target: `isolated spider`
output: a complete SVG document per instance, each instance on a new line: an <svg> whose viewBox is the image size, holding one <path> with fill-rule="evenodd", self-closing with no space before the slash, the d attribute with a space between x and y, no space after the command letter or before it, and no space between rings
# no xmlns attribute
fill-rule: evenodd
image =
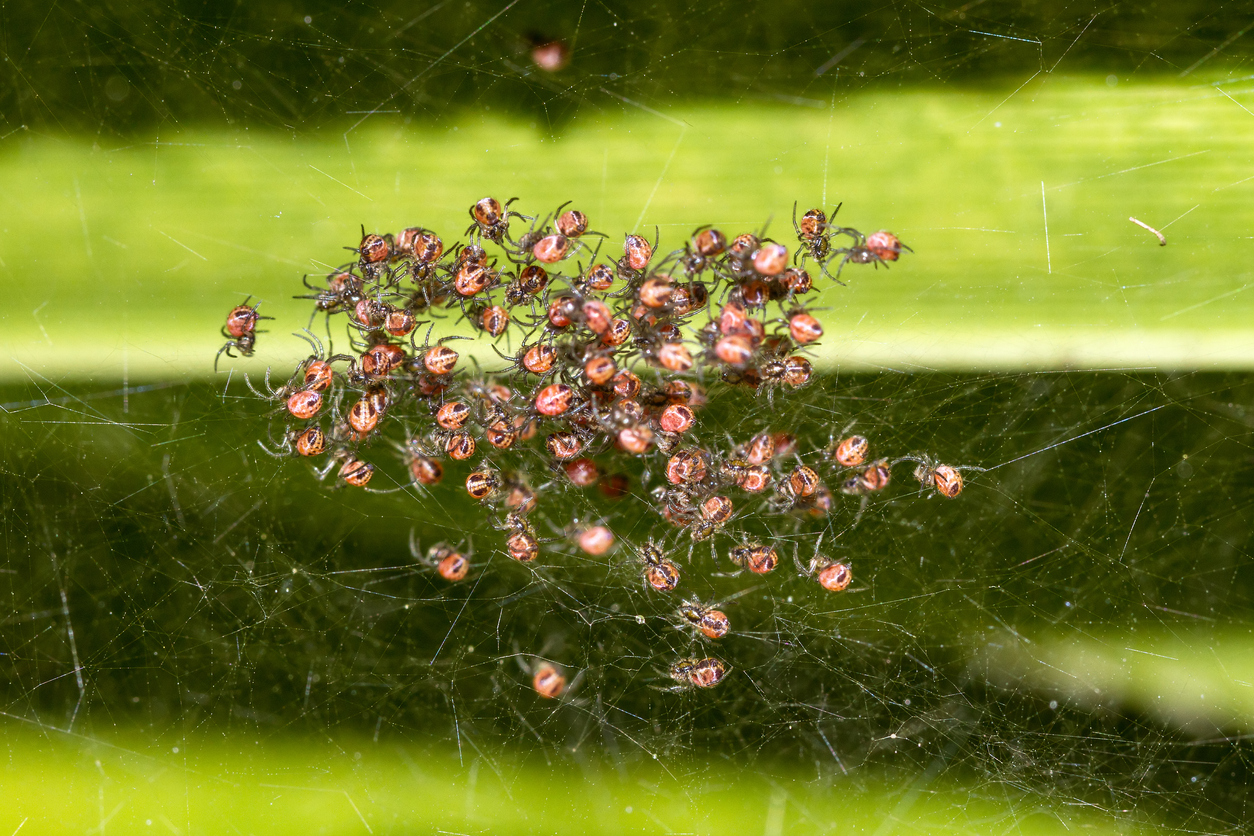
<svg viewBox="0 0 1254 836"><path fill-rule="evenodd" d="M250 306L247 298L243 304L237 305L228 314L221 333L228 338L215 357L214 367L217 371L218 360L223 353L232 358L236 356L231 350L239 351L239 356L251 357L255 349L256 325L260 319L269 319L258 314L259 304Z"/></svg>
<svg viewBox="0 0 1254 836"><path fill-rule="evenodd" d="M529 678L531 687L538 696L546 700L559 700L566 702L571 700L570 696L579 686L583 678L583 671L569 680L563 666L539 655L529 657L516 650L514 658L524 675Z"/></svg>
<svg viewBox="0 0 1254 836"><path fill-rule="evenodd" d="M566 690L567 680L554 665L544 662L535 669L532 679L533 689L542 697L548 699L555 699L561 697Z"/></svg>

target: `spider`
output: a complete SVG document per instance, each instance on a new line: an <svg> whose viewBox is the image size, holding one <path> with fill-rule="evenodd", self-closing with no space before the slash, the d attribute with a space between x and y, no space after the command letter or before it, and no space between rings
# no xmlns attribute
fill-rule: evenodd
<svg viewBox="0 0 1254 836"><path fill-rule="evenodd" d="M613 548L615 541L614 533L607 527L603 525L596 525L583 528L579 530L575 539L580 549L585 553L592 556L602 556Z"/></svg>
<svg viewBox="0 0 1254 836"><path fill-rule="evenodd" d="M969 470L982 471L983 468L964 466L960 468L937 462L929 456L925 454L917 456L905 456L893 462L911 461L918 464L912 476L926 489L931 488L945 498L955 498L963 491L964 483L960 470Z"/></svg>
<svg viewBox="0 0 1254 836"><path fill-rule="evenodd" d="M687 276L697 276L713 265L713 261L726 251L728 243L725 234L709 225L695 229L689 241L685 243L683 254L679 260Z"/></svg>
<svg viewBox="0 0 1254 836"><path fill-rule="evenodd" d="M471 473L466 477L465 484L466 490L472 499L485 503L499 493L503 484L500 474L491 469L481 469Z"/></svg>
<svg viewBox="0 0 1254 836"><path fill-rule="evenodd" d="M396 364L386 369L374 369L373 374L381 373L386 374L402 363L410 373L428 373L438 382L448 384L456 373L456 365L460 357L459 353L443 344L449 341L474 339L465 335L445 335L432 344L430 340L436 321L431 321L425 333L423 342L420 346L416 341L416 331L412 332L409 337L411 348L408 361L404 359L404 352L401 350L400 359L395 361L394 352L389 357L390 362L394 359ZM399 347L391 346L398 351Z"/></svg>
<svg viewBox="0 0 1254 836"><path fill-rule="evenodd" d="M232 349L239 351L239 356L251 357L254 351L256 335L256 325L260 319L269 319L258 314L257 309L260 303L251 306L247 304L251 296L240 305L235 306L227 315L226 322L222 329L222 334L228 338L226 343L219 350L215 358L214 368L216 373L220 356L224 353L233 359L236 355L232 353Z"/></svg>
<svg viewBox="0 0 1254 836"><path fill-rule="evenodd" d="M880 263L884 263L887 270L888 262L898 260L902 250L913 252L911 248L903 244L896 236L889 232L880 231L864 239L859 232L853 247L832 249L832 257L839 255L843 256L833 279L839 282L839 276L845 263L872 264L877 268ZM823 264L824 274L831 276Z"/></svg>
<svg viewBox="0 0 1254 836"><path fill-rule="evenodd" d="M311 327L317 313L321 312L327 315L327 324L329 330L329 319L332 314L353 311L362 299L362 278L351 272L358 266L354 263L337 269L327 276L325 287L317 287L310 284L307 275L302 278L302 284L313 293L292 297L298 299L313 299L314 305L307 328Z"/></svg>
<svg viewBox="0 0 1254 836"><path fill-rule="evenodd" d="M327 438L322 429L315 425L302 428L293 428L286 431L281 441L272 448L259 439L257 443L265 453L275 458L286 458L294 456L309 457L321 454L326 450ZM271 444L275 444L272 434L270 438Z"/></svg>
<svg viewBox="0 0 1254 836"><path fill-rule="evenodd" d="M516 659L522 671L530 680L531 687L539 697L548 700L572 701L569 695L577 689L583 678L583 671L569 680L563 667L540 656L532 657L529 662L516 648ZM573 700L577 705L579 700Z"/></svg>
<svg viewBox="0 0 1254 836"><path fill-rule="evenodd" d="M555 224L559 232L568 238L577 238L587 235L597 236L603 238L608 237L603 233L588 230L589 222L586 214L578 210L571 210L563 211L572 201L568 201L559 206L552 216L556 218Z"/></svg>
<svg viewBox="0 0 1254 836"><path fill-rule="evenodd" d="M503 484L504 506L521 515L525 515L535 509L538 499L538 493L530 487L524 474L513 471L504 474Z"/></svg>
<svg viewBox="0 0 1254 836"><path fill-rule="evenodd" d="M438 459L438 453L422 439L414 437L400 448L415 485L425 487L431 487L439 483L443 477L443 468Z"/></svg>
<svg viewBox="0 0 1254 836"><path fill-rule="evenodd" d="M566 690L567 682L566 677L562 675L554 665L546 662L535 669L532 680L533 689L542 697L548 699L555 699L561 697Z"/></svg>
<svg viewBox="0 0 1254 836"><path fill-rule="evenodd" d="M548 233L536 239L532 232L519 241L518 254L523 255L523 261L511 258L517 263L531 263L535 261L550 264L567 259L576 251L587 247L584 243L576 238L569 237L561 233ZM524 244L530 244L530 248L524 248Z"/></svg>
<svg viewBox="0 0 1254 836"><path fill-rule="evenodd" d="M668 690L684 691L696 688L705 689L713 687L722 681L730 669L720 659L708 658L687 658L681 659L672 664L669 670L669 676L679 684Z"/></svg>
<svg viewBox="0 0 1254 836"><path fill-rule="evenodd" d="M734 576L738 575L746 569L755 574L767 574L774 570L778 564L778 556L775 550L767 546L755 543L748 543L732 548L729 554L730 560L741 568L727 575Z"/></svg>
<svg viewBox="0 0 1254 836"><path fill-rule="evenodd" d="M818 474L811 468L803 464L799 464L792 470L787 479L780 484L779 491L787 506L791 506L814 495L821 484Z"/></svg>
<svg viewBox="0 0 1254 836"><path fill-rule="evenodd" d="M842 492L849 495L864 495L880 491L888 486L891 476L891 463L886 459L878 459L868 464L844 482L841 487Z"/></svg>
<svg viewBox="0 0 1254 836"><path fill-rule="evenodd" d="M376 467L371 463L362 460L349 450L343 449L333 454L327 462L325 466L314 471L319 481L323 480L338 466L337 477L348 485L364 488L371 479Z"/></svg>
<svg viewBox="0 0 1254 836"><path fill-rule="evenodd" d="M836 442L833 435L829 442L827 453L834 462L842 467L849 468L861 466L866 460L869 452L869 440L862 435L851 435Z"/></svg>
<svg viewBox="0 0 1254 836"><path fill-rule="evenodd" d="M528 304L535 315L535 303L538 296L543 292L549 281L549 276L546 270L540 265L533 264L524 267L520 270L518 276L509 281L505 290L505 304L511 307L522 304Z"/></svg>
<svg viewBox="0 0 1254 836"><path fill-rule="evenodd" d="M642 574L646 588L650 587L658 591L669 592L676 588L680 580L679 568L671 561L653 540L649 539L645 544L637 549L638 558L644 567Z"/></svg>
<svg viewBox="0 0 1254 836"><path fill-rule="evenodd" d="M823 336L823 330L819 321L806 308L798 307L788 311L787 327L790 338L798 345L807 345L816 341Z"/></svg>
<svg viewBox="0 0 1254 836"><path fill-rule="evenodd" d="M535 218L529 218L531 224L527 232L522 235L515 241L509 238L507 229L503 235L504 240L509 243L498 241L508 258L515 263L525 265L533 263L537 259L533 250L544 239L553 233L549 224L552 216L545 216L543 220L539 221Z"/></svg>
<svg viewBox="0 0 1254 836"><path fill-rule="evenodd" d="M361 227L362 237L359 246L355 248L351 247L346 248L359 254L360 264L363 268L379 265L385 265L392 255L395 243L391 241L391 235L383 236L376 234L366 234L364 224Z"/></svg>
<svg viewBox="0 0 1254 836"><path fill-rule="evenodd" d="M829 217L819 208L814 208L807 211L798 224L796 213L798 203L794 202L792 220L798 239L802 246L794 252L793 262L803 268L807 259L817 262L825 274L842 284L838 279L827 272L826 265L833 255L831 242L837 235L846 235L853 239L855 245L863 244L863 236L857 229L842 227L836 227L831 222L844 204L838 204Z"/></svg>
<svg viewBox="0 0 1254 836"><path fill-rule="evenodd" d="M521 512L517 510L508 511L502 521L492 523L496 529L512 532L506 542L507 553L513 559L521 563L528 563L534 561L539 555L539 549L540 541L533 526Z"/></svg>
<svg viewBox="0 0 1254 836"><path fill-rule="evenodd" d="M755 387L759 396L765 393L769 403L773 408L775 390L784 385L797 388L808 383L812 375L812 366L806 358L798 356L777 356L765 356L759 363L744 370L748 382Z"/></svg>
<svg viewBox="0 0 1254 836"><path fill-rule="evenodd" d="M734 505L727 496L709 496L699 506L700 519L693 522L690 526L690 537L694 544L710 539L732 519L735 512Z"/></svg>
<svg viewBox="0 0 1254 836"><path fill-rule="evenodd" d="M820 535L815 547L815 552L808 565L803 565L795 549L793 557L801 577L814 578L825 590L832 592L844 591L849 585L852 579L852 568L848 563L834 560L820 553L821 546L824 535Z"/></svg>
<svg viewBox="0 0 1254 836"><path fill-rule="evenodd" d="M684 626L691 627L705 637L711 639L720 639L727 635L730 630L730 623L727 615L713 605L707 606L695 599L688 599L683 602L677 611L678 615L684 620Z"/></svg>
<svg viewBox="0 0 1254 836"><path fill-rule="evenodd" d="M466 230L466 234L477 234L478 238L485 238L501 246L507 238L509 217L515 217L529 221L535 220L509 208L518 198L512 198L503 205L493 197L483 197L468 210L473 222Z"/></svg>
<svg viewBox="0 0 1254 836"><path fill-rule="evenodd" d="M420 564L434 570L445 580L451 582L459 582L466 578L471 567L470 559L473 554L473 549L464 549L455 548L444 542L433 545L424 554L421 550L412 528L409 540L410 553Z"/></svg>
<svg viewBox="0 0 1254 836"><path fill-rule="evenodd" d="M500 358L510 363L505 368L493 371L494 375L499 377L508 375L517 380L527 379L528 375L535 375L537 383L559 373L561 369L558 363L558 352L551 343L539 342L529 344L523 342L514 356L504 354L494 345L490 346Z"/></svg>
<svg viewBox="0 0 1254 836"><path fill-rule="evenodd" d="M642 277L643 273L652 257L660 240L660 231L655 226L655 239L652 244L643 236L635 234L626 235L623 246L624 256L614 264L619 278L627 282L631 293L635 292L634 283Z"/></svg>

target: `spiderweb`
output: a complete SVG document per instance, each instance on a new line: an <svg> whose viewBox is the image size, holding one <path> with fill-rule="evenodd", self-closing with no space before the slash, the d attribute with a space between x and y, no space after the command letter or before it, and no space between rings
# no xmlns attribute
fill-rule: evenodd
<svg viewBox="0 0 1254 836"><path fill-rule="evenodd" d="M738 527L776 532L782 565L771 575L726 577L729 536L676 554L689 593L723 604L735 627L718 645L698 639L640 579L639 564L624 547L599 557L577 550L568 534L574 522L605 521L624 542L674 539L641 495L617 503L552 476L534 521L547 556L525 567L504 556L504 538L459 487L470 466L452 469L437 490L382 495L327 489L301 461L270 459L256 447L270 411L231 379L126 384L30 372L4 388L4 603L2 712L16 724L90 744L112 742L121 728L170 746L227 732L265 741L348 739L443 746L459 769L579 768L635 774L661 764L666 780L695 795L731 770L797 776L815 792L883 793L899 811L918 795L956 787L971 804L1046 811L1064 821L1076 810L1178 830L1239 833L1247 823L1249 713L1171 708L1059 656L1059 644L1096 640L1111 666L1162 647L1136 638L1172 636L1188 655L1218 657L1244 683L1233 649L1249 639L1250 381L1240 374L1060 371L1025 374L841 373L828 369L808 387L774 398L718 391L701 415L703 432L744 442L763 429L795 433L802 461L821 462L831 438L857 431L886 455L926 452L974 470L955 501L922 491L904 470L865 506L842 496L827 518L749 516ZM1242 26L1189 7L930 9L900 4L828 11L580 5L535 8L522 4L391 9L248 11L217 19L103 9L80 23L89 59L10 7L35 46L6 92L5 133L76 128L121 138L154 125L233 121L255 128L323 129L356 143L361 119L448 119L461 108L495 108L560 129L565 120L602 108L653 109L680 96L830 103L834 94L918 81L950 86L988 71L1030 74L1061 59L1120 73L1151 64L1174 73L1243 65ZM671 692L670 662L714 649L732 670L715 690ZM449 585L411 556L410 542L463 544L474 565L468 580ZM833 596L792 565L812 557L820 533L823 551L854 566L853 586ZM552 702L535 694L531 674L543 660L561 666L570 690ZM568 42L571 66L548 74L531 51L557 37ZM333 264L352 225L313 258ZM830 332L855 325L838 309L820 316ZM809 811L809 822L836 828L839 815ZM301 269L275 280L297 293ZM407 481L398 459L379 474ZM1163 692L1201 687L1164 679Z"/></svg>

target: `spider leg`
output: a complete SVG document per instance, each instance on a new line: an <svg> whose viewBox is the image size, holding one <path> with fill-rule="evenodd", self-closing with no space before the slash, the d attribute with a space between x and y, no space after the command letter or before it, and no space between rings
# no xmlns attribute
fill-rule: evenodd
<svg viewBox="0 0 1254 836"><path fill-rule="evenodd" d="M850 526L849 530L856 528L862 518L865 511L869 504L870 498L863 494L858 511L855 516L854 520Z"/></svg>
<svg viewBox="0 0 1254 836"><path fill-rule="evenodd" d="M234 358L234 355L229 351L233 344L233 341L229 341L221 347L215 356L214 367L215 374L218 370L218 365L221 355L225 352L229 358Z"/></svg>
<svg viewBox="0 0 1254 836"><path fill-rule="evenodd" d="M247 386L254 395L259 398L265 400L272 400L277 397L277 393L275 393L271 390L270 394L265 394L252 384L249 376L246 371L243 375ZM270 371L268 367L267 372ZM267 376L267 383L268 381L268 374Z"/></svg>
<svg viewBox="0 0 1254 836"><path fill-rule="evenodd" d="M831 259L826 262L821 263L822 272L826 276L842 286L848 286L839 280L839 276L843 268L844 264L850 260L850 253L844 250L844 256L839 265L836 275L831 274L827 266Z"/></svg>
<svg viewBox="0 0 1254 836"><path fill-rule="evenodd" d="M272 449L266 445L267 444L258 438L257 444L266 454L274 458L287 458L291 453L290 443L286 442L277 449Z"/></svg>

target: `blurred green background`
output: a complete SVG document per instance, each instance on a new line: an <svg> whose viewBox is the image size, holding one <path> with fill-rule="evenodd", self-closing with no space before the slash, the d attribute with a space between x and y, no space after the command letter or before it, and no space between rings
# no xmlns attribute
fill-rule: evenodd
<svg viewBox="0 0 1254 836"><path fill-rule="evenodd" d="M1239 832L1247 828L1254 673L1250 668L1251 312L1252 79L1246 10L1202 4L907 3L515 3L105 3L1 8L0 209L0 379L4 718L1 832L521 832L872 833ZM860 587L836 602L795 576L737 598L747 625L733 650L742 674L707 696L661 694L657 659L687 649L612 565L572 557L545 576L490 564L480 586L449 591L414 569L406 540L462 537L469 506L443 496L350 496L320 490L305 469L258 455L265 413L211 372L224 311L252 293L276 319L240 371L284 366L305 354L290 332L307 320L299 282L344 261L359 231L422 224L458 239L471 202L486 193L544 212L573 199L615 243L624 231L659 232L667 250L704 222L731 233L760 228L791 244L791 208L843 202L842 223L893 230L916 251L886 271L854 266L823 290L822 380L781 408L717 398L705 421L728 433L789 422L809 456L851 420L890 450L930 450L988 468L952 506L905 493L872 509L851 538ZM558 657L585 677L568 703L538 706L521 665L531 653ZM531 46L555 37L571 47L570 66L548 74L531 61ZM567 516L610 513L597 499L574 498ZM711 578L707 595L732 594L744 584ZM476 531L485 562L500 537ZM1165 233L1165 248L1130 215ZM647 523L617 511L629 532Z"/></svg>
<svg viewBox="0 0 1254 836"><path fill-rule="evenodd" d="M613 111L578 116L557 135L500 114L463 115L452 126L422 127L380 118L349 133L330 129L295 138L254 131L176 131L111 148L81 137L12 139L0 166L0 183L9 197L0 258L10 292L2 317L6 375L88 373L121 380L123 369L143 379L210 372L223 312L251 293L281 322L304 324L301 276L319 277L345 260L361 228L390 230L421 223L456 241L468 222L467 207L481 195L522 196L523 209L543 213L573 198L609 236L604 253L617 258L624 230L660 231L663 249L678 247L699 223L716 223L731 234L761 228L791 244L791 208L844 202L840 221L868 230L890 228L917 251L889 271L849 266L845 289L820 278L830 331L819 353L826 363L842 368L1005 369L1076 367L1247 368L1250 364L1251 275L1242 257L1251 222L1251 126L1254 88L1160 79L1149 82L1093 76L1036 77L1020 90L940 89L858 93L836 104L667 105L654 113L617 102ZM286 335L290 325L262 338L252 367L298 359L305 344ZM1168 246L1128 220L1131 215L1164 232Z"/></svg>

